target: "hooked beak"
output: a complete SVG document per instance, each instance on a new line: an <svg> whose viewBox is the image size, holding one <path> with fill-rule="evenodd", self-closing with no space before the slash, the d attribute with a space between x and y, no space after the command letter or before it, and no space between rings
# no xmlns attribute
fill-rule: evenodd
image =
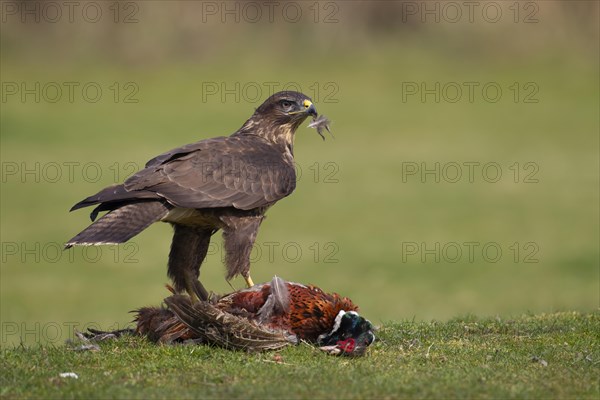
<svg viewBox="0 0 600 400"><path fill-rule="evenodd" d="M315 118L318 116L316 109L311 101L306 99L305 101L304 99L303 106L304 108L300 110L292 112L289 112L288 115L307 114Z"/></svg>
<svg viewBox="0 0 600 400"><path fill-rule="evenodd" d="M304 112L311 116L316 117L318 116L316 109L311 101L307 100L304 100L303 105L305 109L304 108Z"/></svg>

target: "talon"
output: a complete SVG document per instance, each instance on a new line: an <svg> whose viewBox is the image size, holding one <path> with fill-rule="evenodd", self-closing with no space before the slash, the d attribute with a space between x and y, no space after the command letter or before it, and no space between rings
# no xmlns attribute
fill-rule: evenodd
<svg viewBox="0 0 600 400"><path fill-rule="evenodd" d="M245 280L248 288L253 287L254 285L252 278L251 278L249 274L248 276L244 277Z"/></svg>

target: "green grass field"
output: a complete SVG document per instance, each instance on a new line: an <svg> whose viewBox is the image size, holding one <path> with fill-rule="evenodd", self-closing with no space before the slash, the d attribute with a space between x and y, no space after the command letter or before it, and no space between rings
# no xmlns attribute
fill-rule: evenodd
<svg viewBox="0 0 600 400"><path fill-rule="evenodd" d="M140 338L127 337L111 342L102 343L100 352L77 352L60 347L46 346L24 348L18 347L2 350L0 382L4 398L187 398L436 398L442 395L446 398L568 398L596 399L600 388L598 382L600 352L597 332L600 328L600 314L563 313L505 319L457 318L445 323L402 321L383 325L378 332L378 338L365 357L353 359L335 358L304 344L274 353L251 354L199 346L155 346ZM59 373L74 372L79 378L60 378Z"/></svg>
<svg viewBox="0 0 600 400"><path fill-rule="evenodd" d="M139 23L115 28L110 23L20 25L19 19L2 24L1 187L0 346L3 350L3 367L12 366L2 385L3 396L62 397L88 396L97 384L106 397L189 397L192 385L215 397L282 397L281 388L251 384L262 379L257 369L234 366L239 360L297 385L320 369L350 378L338 381L340 397L434 397L446 392L458 397L588 397L597 392L597 342L590 327L598 326L600 250L598 23L577 23L593 2L583 2L567 13L559 1L538 2L540 22L533 24L442 24L376 28L343 5L339 24L260 25L194 24L164 2L141 3ZM281 353L292 366L269 364L269 355L256 356L205 349L153 348L138 340L107 345L97 354L70 353L62 346L76 328L118 329L130 324L129 310L160 303L163 297L171 229L167 224L154 225L125 245L61 251L61 245L90 223L86 210L67 212L74 203L108 185L121 182L155 155L183 144L235 131L268 94L269 85L281 88L290 83L312 96L318 111L331 118L334 137L323 142L313 130L301 126L294 146L299 175L297 190L270 210L261 228L253 257L252 276L256 282L268 281L275 275L349 296L374 324L383 324L380 341L365 360L339 360L316 354L302 347ZM204 286L219 293L233 290L223 278L221 239L217 234L201 273ZM49 365L81 367L82 379L70 383L54 379L58 370L38 370ZM473 321L490 327L495 348L482 330L471 336L454 317L475 314ZM531 336L516 334L500 322L524 314L531 316L519 320ZM324 373L304 393L333 394ZM55 103L53 89L75 82L73 102L65 91ZM560 346L577 344L575 331L590 339L576 352ZM81 89L90 84L103 92L95 103ZM152 362L127 370L120 364L147 358ZM548 368L529 361L535 355L548 360ZM475 341L476 348L460 347L466 339ZM234 289L244 287L240 278L231 282ZM407 348L416 335L422 345ZM548 331L553 324L565 327L562 331ZM222 361L231 369L213 368ZM430 360L423 355L432 343ZM467 87L475 87L471 102ZM499 87L501 95L489 100Z"/></svg>

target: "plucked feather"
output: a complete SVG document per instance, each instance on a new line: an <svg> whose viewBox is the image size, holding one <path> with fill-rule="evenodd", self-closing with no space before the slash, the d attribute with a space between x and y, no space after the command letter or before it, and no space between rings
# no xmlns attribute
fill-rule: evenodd
<svg viewBox="0 0 600 400"><path fill-rule="evenodd" d="M270 294L267 299L267 300L258 312L258 319L259 323L263 324L272 319L274 315L283 315L288 313L290 309L290 301L289 292L286 283L279 277L275 276L271 281L270 290Z"/></svg>

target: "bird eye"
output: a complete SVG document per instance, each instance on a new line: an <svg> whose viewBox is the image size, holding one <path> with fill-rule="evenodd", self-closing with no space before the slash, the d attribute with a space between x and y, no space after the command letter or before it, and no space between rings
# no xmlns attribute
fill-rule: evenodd
<svg viewBox="0 0 600 400"><path fill-rule="evenodd" d="M282 108L287 109L291 108L292 106L292 102L286 100L282 100L280 104L281 104Z"/></svg>

